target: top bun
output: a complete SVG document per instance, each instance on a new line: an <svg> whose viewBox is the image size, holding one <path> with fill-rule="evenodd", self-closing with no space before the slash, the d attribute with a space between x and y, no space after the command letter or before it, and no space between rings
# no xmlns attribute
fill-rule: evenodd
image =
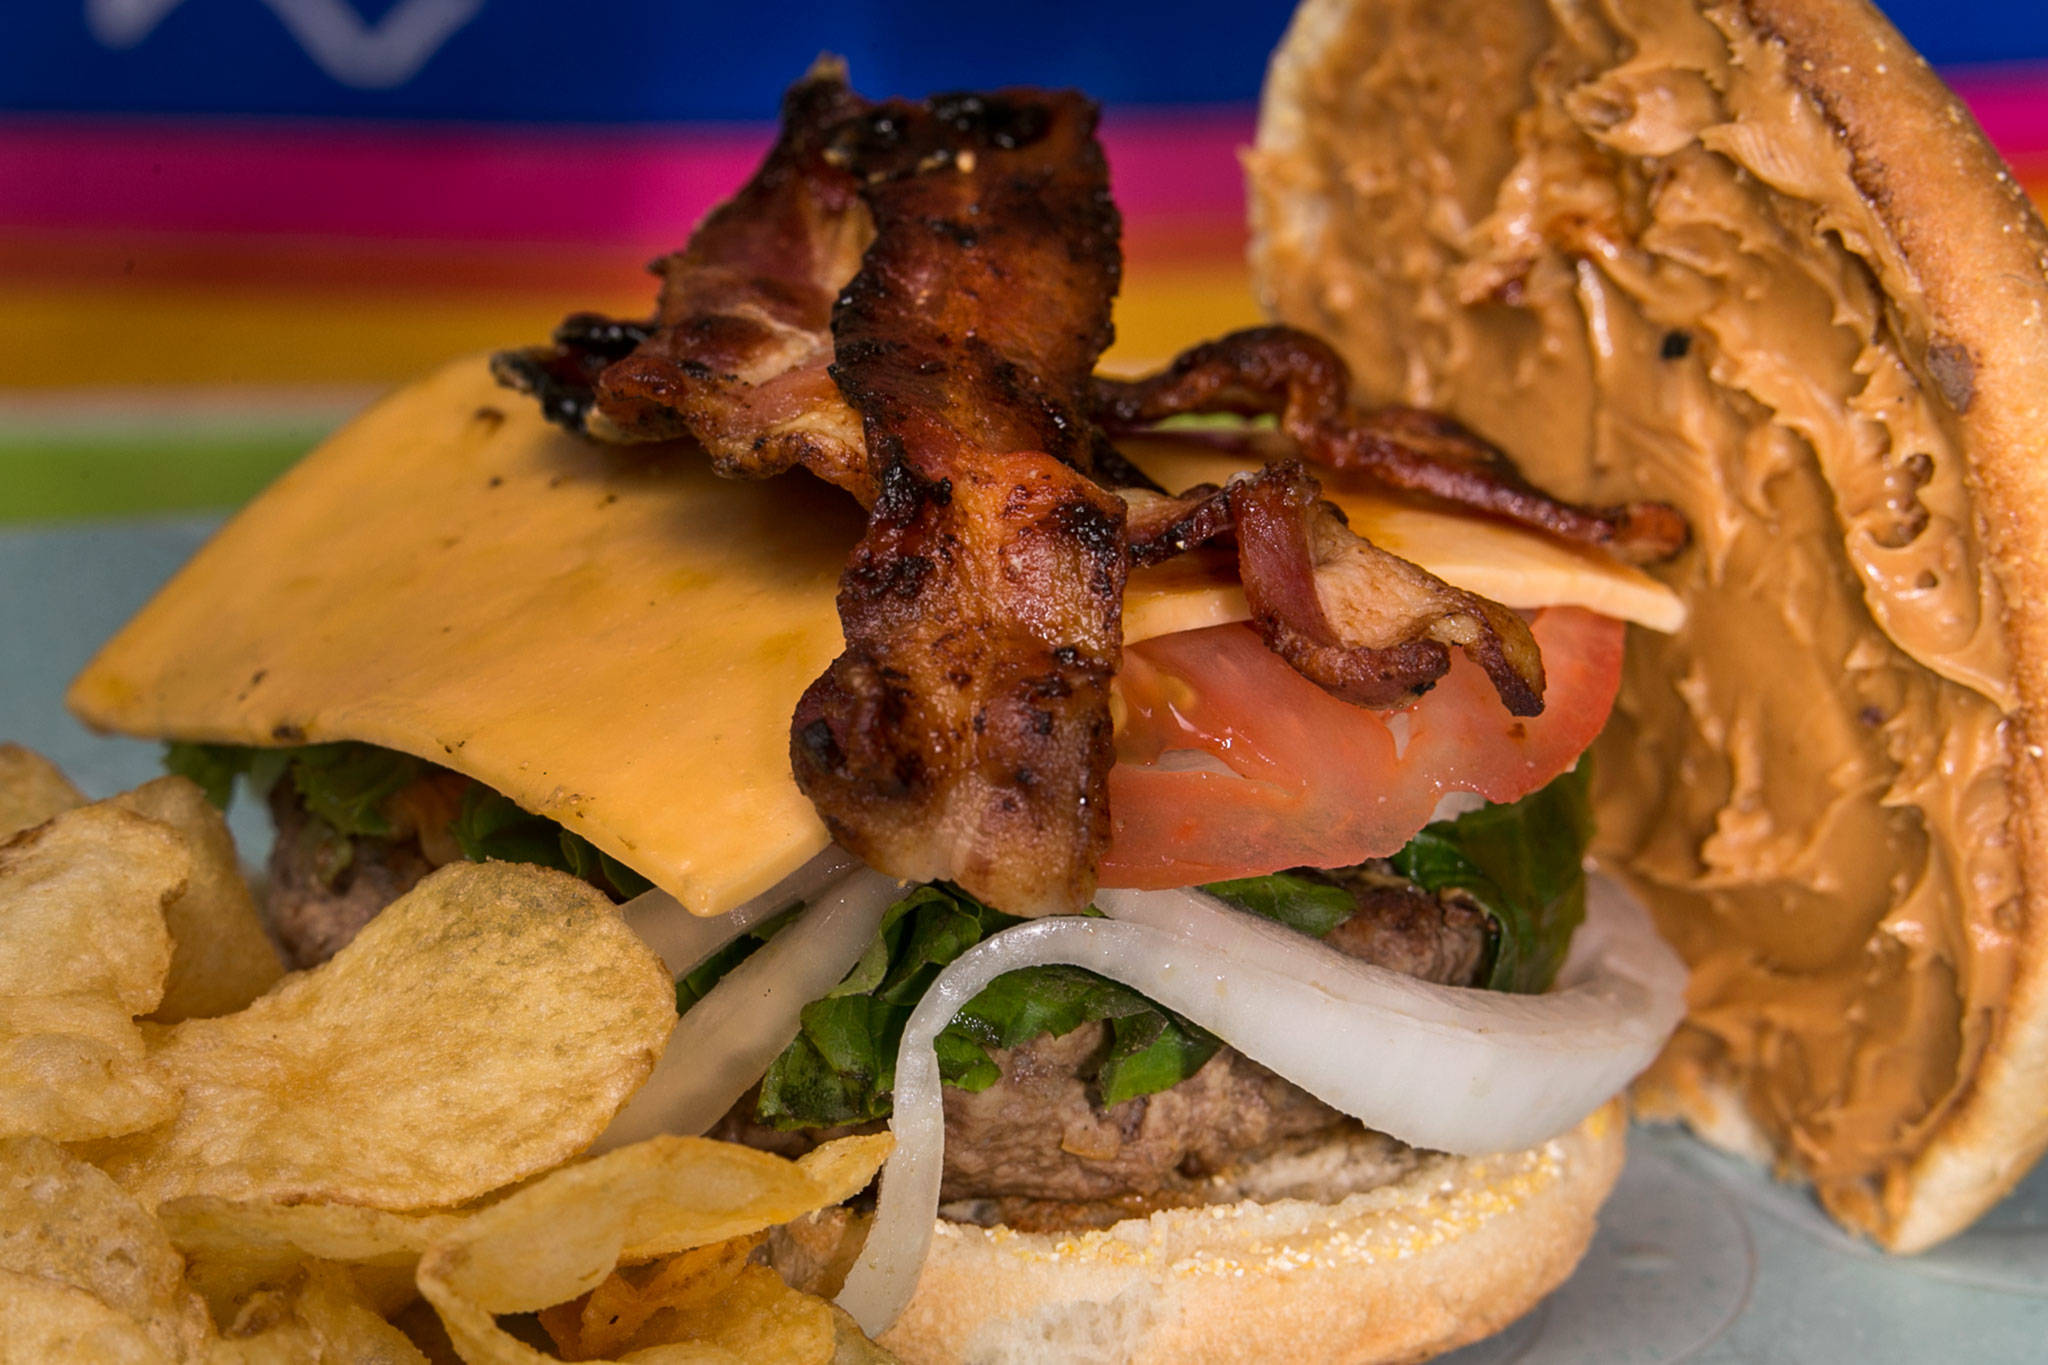
<svg viewBox="0 0 2048 1365"><path fill-rule="evenodd" d="M1524 0L1308 0L1273 61L1251 173L1257 278L1273 312L1335 341L1371 395L1445 409L1503 444L1538 481L1573 499L1670 499L1690 516L1695 546L1662 573L1691 603L1691 621L1675 638L1636 633L1615 722L1598 748L1602 858L1634 883L1694 967L1691 1019L1638 1092L1641 1103L1811 1181L1831 1213L1895 1250L1920 1249L1958 1230L2010 1188L2048 1143L2048 821L2042 761L2048 728L2048 234L1973 121L1931 70L1864 0L1621 0L1599 7Z"/></svg>

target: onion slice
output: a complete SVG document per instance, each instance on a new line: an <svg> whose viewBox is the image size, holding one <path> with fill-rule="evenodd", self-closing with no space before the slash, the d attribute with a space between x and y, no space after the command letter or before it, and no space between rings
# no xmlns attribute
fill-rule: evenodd
<svg viewBox="0 0 2048 1365"><path fill-rule="evenodd" d="M900 881L864 868L844 880L725 976L680 1019L649 1079L598 1138L591 1151L601 1152L664 1133L698 1135L708 1130L752 1086L798 1034L802 1007L825 996L854 966L873 939L885 910L903 894Z"/></svg>
<svg viewBox="0 0 2048 1365"><path fill-rule="evenodd" d="M944 1119L934 1038L997 975L1046 962L1078 965L1123 983L1220 1035L1228 1044L1369 1126L1417 1146L1470 1155L1526 1147L1566 1130L1604 1102L1652 1060L1683 1015L1686 971L1636 902L1616 885L1597 876L1589 882L1587 917L1551 993L1531 996L1431 985L1349 958L1314 939L1194 891L1100 891L1096 904L1113 919L1054 916L994 935L945 967L913 1012L901 1040L893 1096L896 1149L885 1166L874 1226L838 1300L871 1337L886 1329L910 1298L929 1246L942 1176Z"/></svg>
<svg viewBox="0 0 2048 1365"><path fill-rule="evenodd" d="M1683 1014L1684 966L1651 926L1646 912L1612 880L1589 879L1587 916L1550 992L1530 995L1430 984L1348 957L1325 943L1196 891L1103 890L1096 904L1109 917L1181 937L1184 970L1154 998L1219 1034L1234 1047L1330 1104L1409 1144L1463 1155L1516 1150L1566 1130L1610 1097L1652 1060ZM1190 974L1206 975L1201 989L1189 989ZM1151 980L1127 983L1151 996ZM1200 948L1200 960L1189 961L1187 947Z"/></svg>
<svg viewBox="0 0 2048 1365"><path fill-rule="evenodd" d="M852 855L834 843L772 888L722 915L700 916L689 911L668 893L653 888L619 907L625 922L658 954L673 977L683 977L752 926L818 895L860 865Z"/></svg>

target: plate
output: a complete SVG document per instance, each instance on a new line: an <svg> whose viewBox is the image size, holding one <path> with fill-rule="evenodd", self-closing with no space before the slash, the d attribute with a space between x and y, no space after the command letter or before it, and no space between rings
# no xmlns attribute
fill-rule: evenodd
<svg viewBox="0 0 2048 1365"><path fill-rule="evenodd" d="M1711 1365L1787 1361L1816 1365L1932 1361L2015 1362L2048 1359L2048 1167L2042 1168L1968 1233L1916 1258L1888 1257L1834 1227L1805 1195L1674 1130L1637 1128L1623 1177L1577 1274L1531 1314L1496 1337L1444 1358L1455 1365ZM158 774L157 745L89 734L62 710L62 688L89 656L203 540L217 518L170 517L0 530L0 737L29 744L56 760L88 794L109 794ZM246 851L268 843L265 817L244 802L235 812L236 836Z"/></svg>

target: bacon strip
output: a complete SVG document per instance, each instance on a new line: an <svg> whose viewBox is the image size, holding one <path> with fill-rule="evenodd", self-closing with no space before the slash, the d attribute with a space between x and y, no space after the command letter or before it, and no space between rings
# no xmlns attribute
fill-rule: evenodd
<svg viewBox="0 0 2048 1365"><path fill-rule="evenodd" d="M1190 353L1169 373L1131 386L1092 380L1120 270L1119 227L1089 103L1077 96L1023 92L871 105L852 94L837 64L821 64L787 96L783 133L756 176L665 262L659 316L647 325L580 315L565 322L552 349L499 356L500 378L536 394L552 419L608 441L695 439L727 477L765 477L801 464L868 506L871 521L840 582L845 651L802 697L792 722L792 768L837 839L874 866L908 879L950 879L1012 913L1070 912L1086 905L1108 833L1107 772L1115 757L1106 697L1120 660L1125 572L1201 544L1233 539L1258 629L1287 662L1340 697L1368 706L1395 706L1430 687L1459 647L1484 666L1511 712L1541 709L1542 663L1520 619L1360 540L1297 462L1169 499L1115 451L1101 422L1134 426L1180 410L1277 411L1302 450L1342 465L1385 413L1344 420L1342 363L1295 333L1242 334ZM1388 480L1429 480L1446 461L1408 445Z"/></svg>
<svg viewBox="0 0 2048 1365"><path fill-rule="evenodd" d="M1449 647L1456 646L1482 666L1511 715L1540 715L1545 680L1539 651L1524 621L1504 607L1456 587L1357 536L1299 463L1290 461L1235 479L1225 488L1201 485L1176 498L1127 491L1130 556L1135 565L1155 563L1204 544L1235 538L1240 575L1256 627L1269 646L1299 672L1342 699L1367 707L1399 706L1428 690L1449 668Z"/></svg>
<svg viewBox="0 0 2048 1365"><path fill-rule="evenodd" d="M833 132L871 107L847 87L843 62L822 60L785 96L779 139L748 184L701 222L685 250L656 263L664 284L653 324L619 324L581 314L556 332L554 348L501 354L493 362L501 380L540 397L550 418L600 439L624 442L696 439L725 477L767 478L799 464L871 505L877 492L857 416L837 391L828 372L834 353L830 324L834 300L856 271L873 232L854 174L826 154Z"/></svg>
<svg viewBox="0 0 2048 1365"><path fill-rule="evenodd" d="M861 420L878 487L867 532L842 579L839 603L847 649L800 701L792 726L792 767L836 838L871 865L907 879L950 879L1011 913L1075 912L1087 904L1108 833L1106 775L1114 759L1107 687L1119 665L1125 564L1124 504L1087 475L1098 438L1088 417L1092 366L1110 338L1110 303L1120 274L1119 225L1094 129L1095 107L1076 95L1019 92L885 105L840 131L829 155L858 174L877 234L835 314L835 380Z"/></svg>
<svg viewBox="0 0 2048 1365"><path fill-rule="evenodd" d="M596 399L596 385L605 367L629 354L653 332L652 324L612 319L593 313L570 314L555 330L549 346L502 352L491 357L492 373L499 383L536 398L546 419L576 433L587 434L587 422Z"/></svg>
<svg viewBox="0 0 2048 1365"><path fill-rule="evenodd" d="M1097 378L1096 417L1113 431L1138 429L1177 414L1191 412L1273 415L1304 458L1333 469L1362 472L1391 487L1424 494L1603 548L1632 563L1669 558L1685 546L1690 532L1679 512L1664 503L1638 502L1603 508L1585 507L1555 499L1528 482L1505 453L1447 417L1406 407L1355 410L1348 407L1349 369L1327 344L1291 328L1272 326L1245 330L1195 346L1158 374L1134 381Z"/></svg>

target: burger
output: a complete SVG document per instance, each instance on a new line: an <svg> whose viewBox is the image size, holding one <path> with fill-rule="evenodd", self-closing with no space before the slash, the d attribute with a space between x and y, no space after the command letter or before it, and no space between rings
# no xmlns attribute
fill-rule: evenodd
<svg viewBox="0 0 2048 1365"><path fill-rule="evenodd" d="M1967 1223L2039 1150L2034 957L2028 944L2025 611L2003 585L2027 560L2025 395L2043 234L1949 96L1866 7L1652 6L1611 21L1496 0L1464 6L1307 5L1275 58L1251 168L1258 276L1278 323L1197 346L1154 376L1096 377L1118 270L1116 217L1086 101L1029 90L869 103L827 65L798 83L762 169L666 262L652 319L570 318L549 346L454 365L359 418L234 519L85 670L70 701L93 725L171 740L170 761L221 796L243 781L276 812L272 923L300 963L319 960L433 865L466 857L551 862L609 890L677 972L681 1020L659 1070L606 1137L703 1130L783 1150L888 1120L900 1143L874 1200L781 1237L784 1272L828 1289L906 1359L1419 1358L1499 1328L1569 1273L1619 1167L1623 1126L1608 1098L1663 1049L1640 1101L1811 1181L1837 1216L1904 1250ZM1691 985L1622 886L1642 896L1692 966ZM1882 98L1839 67L1888 66Z"/></svg>

